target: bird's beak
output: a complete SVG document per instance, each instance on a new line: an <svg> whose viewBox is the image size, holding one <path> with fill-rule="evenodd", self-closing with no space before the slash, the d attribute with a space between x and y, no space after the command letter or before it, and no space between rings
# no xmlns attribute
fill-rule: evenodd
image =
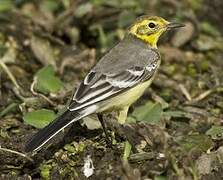
<svg viewBox="0 0 223 180"><path fill-rule="evenodd" d="M168 24L167 24L166 28L167 26L167 30L175 29L176 28L180 28L186 26L184 24L171 22Z"/></svg>

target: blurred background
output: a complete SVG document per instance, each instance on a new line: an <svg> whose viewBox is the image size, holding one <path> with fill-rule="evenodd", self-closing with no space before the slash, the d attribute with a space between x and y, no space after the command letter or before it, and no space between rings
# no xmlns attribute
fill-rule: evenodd
<svg viewBox="0 0 223 180"><path fill-rule="evenodd" d="M223 0L114 0L110 1L102 0L0 0L0 165L0 179L87 179L82 170L88 154L91 158L95 169L90 179L117 179L121 177L126 180L153 179L159 180L174 179L223 179L223 59L223 28L222 24L223 14ZM28 138L55 118L57 113L61 111L68 102L73 92L73 88L77 86L92 66L111 48L123 38L129 25L139 16L144 14L160 16L170 21L184 23L186 27L175 31L166 33L160 40L158 46L162 55L162 64L152 86L147 90L145 94L132 108L129 114L129 127L122 127L121 132L113 127L115 134L115 149L111 149L106 146L104 136L97 122L92 118L84 121L82 125L76 124L56 138L56 142L46 150L33 156L23 154L23 147ZM122 164L121 159L123 148L123 132L134 147L128 164ZM108 128L113 129L109 123Z"/></svg>

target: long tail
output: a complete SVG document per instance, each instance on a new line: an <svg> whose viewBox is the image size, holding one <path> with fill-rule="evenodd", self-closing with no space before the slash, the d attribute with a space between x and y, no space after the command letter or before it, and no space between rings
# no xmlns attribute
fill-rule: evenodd
<svg viewBox="0 0 223 180"><path fill-rule="evenodd" d="M28 141L25 147L25 151L27 152L31 151L35 151L39 149L59 132L70 124L74 122L79 120L89 114L83 113L79 111L70 111L68 110L58 117L52 122L50 124L39 131Z"/></svg>

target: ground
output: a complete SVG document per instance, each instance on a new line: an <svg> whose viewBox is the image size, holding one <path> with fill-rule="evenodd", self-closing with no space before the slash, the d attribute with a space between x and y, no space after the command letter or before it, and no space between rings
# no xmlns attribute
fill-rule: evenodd
<svg viewBox="0 0 223 180"><path fill-rule="evenodd" d="M157 0L149 1L139 0L110 1L102 0L80 1L65 0L17 1L6 0L0 4L0 165L0 179L107 179L140 180L140 179L171 180L197 179L209 180L213 179L218 180L223 179L223 45L222 12L223 4L222 0L194 0ZM105 119L109 134L113 141L113 147L107 145L103 131L95 117L90 117L67 128L56 137L38 153L24 153L24 146L27 140L36 132L54 118L58 112L60 113L69 101L73 91L89 70L107 51L123 38L126 30L136 17L144 14L149 14L161 16L170 21L182 22L187 26L177 31L166 33L161 39L158 46L162 55L162 61L160 69L152 85L145 93L142 98L131 107L128 117L128 121L124 126L119 125L115 119L115 114L107 114ZM133 147L128 163L122 160L124 144L127 139ZM91 176L87 178L85 170L89 162Z"/></svg>

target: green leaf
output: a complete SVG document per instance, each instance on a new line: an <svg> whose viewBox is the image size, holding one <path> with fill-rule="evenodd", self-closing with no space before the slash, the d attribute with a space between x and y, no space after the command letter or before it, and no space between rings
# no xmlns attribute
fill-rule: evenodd
<svg viewBox="0 0 223 180"><path fill-rule="evenodd" d="M111 6L111 7L120 9L121 8L125 9L130 8L136 8L140 5L139 4L136 0L114 0L110 1L104 0L93 0L89 1L95 6L98 7L105 5L103 6Z"/></svg>
<svg viewBox="0 0 223 180"><path fill-rule="evenodd" d="M165 176L155 176L154 180L166 180L169 179Z"/></svg>
<svg viewBox="0 0 223 180"><path fill-rule="evenodd" d="M218 30L214 25L209 23L209 22L206 21L201 23L201 27L202 31L203 31L208 34L214 36L212 37L220 36L220 32Z"/></svg>
<svg viewBox="0 0 223 180"><path fill-rule="evenodd" d="M217 138L218 136L222 137L223 135L223 126L212 126L206 133L206 135L209 135L213 138Z"/></svg>
<svg viewBox="0 0 223 180"><path fill-rule="evenodd" d="M52 0L47 0L43 1L40 5L40 6L43 10L48 11L54 12L60 8L60 3L58 1Z"/></svg>
<svg viewBox="0 0 223 180"><path fill-rule="evenodd" d="M79 18L80 18L91 12L93 9L93 7L91 3L87 2L88 3L82 4L79 6L78 7L75 12L75 16Z"/></svg>
<svg viewBox="0 0 223 180"><path fill-rule="evenodd" d="M12 0L1 0L0 7L0 12L2 12L7 11L13 8L14 6Z"/></svg>
<svg viewBox="0 0 223 180"><path fill-rule="evenodd" d="M42 178L46 180L50 179L50 175L52 168L53 168L51 164L41 164L40 167L40 173Z"/></svg>
<svg viewBox="0 0 223 180"><path fill-rule="evenodd" d="M33 112L28 112L28 113L24 115L23 120L28 124L33 126L37 128L42 128L49 124L52 120L54 120L56 116L54 112L50 110L44 109L40 109L42 110L31 111Z"/></svg>
<svg viewBox="0 0 223 180"><path fill-rule="evenodd" d="M134 21L135 17L135 15L131 12L126 10L122 12L121 13L119 16L118 21L118 25L120 28L124 28L128 26Z"/></svg>
<svg viewBox="0 0 223 180"><path fill-rule="evenodd" d="M136 123L136 119L134 117L130 116L128 116L126 121L129 123Z"/></svg>
<svg viewBox="0 0 223 180"><path fill-rule="evenodd" d="M55 93L59 91L63 86L63 84L60 80L60 79L55 76L55 73L53 67L50 65L41 69L37 72L35 76L37 80L37 83L35 85L35 89L43 93Z"/></svg>
<svg viewBox="0 0 223 180"><path fill-rule="evenodd" d="M178 137L176 141L182 146L185 151L188 151L195 148L197 149L205 152L213 146L212 140L211 140L209 136L202 134L197 134L195 135L190 135Z"/></svg>
<svg viewBox="0 0 223 180"><path fill-rule="evenodd" d="M145 121L147 122L156 124L159 123L162 113L163 112L162 109L161 105L159 103L155 103L150 102L146 103L146 104L139 107L135 108L135 110L132 115L139 121Z"/></svg>

